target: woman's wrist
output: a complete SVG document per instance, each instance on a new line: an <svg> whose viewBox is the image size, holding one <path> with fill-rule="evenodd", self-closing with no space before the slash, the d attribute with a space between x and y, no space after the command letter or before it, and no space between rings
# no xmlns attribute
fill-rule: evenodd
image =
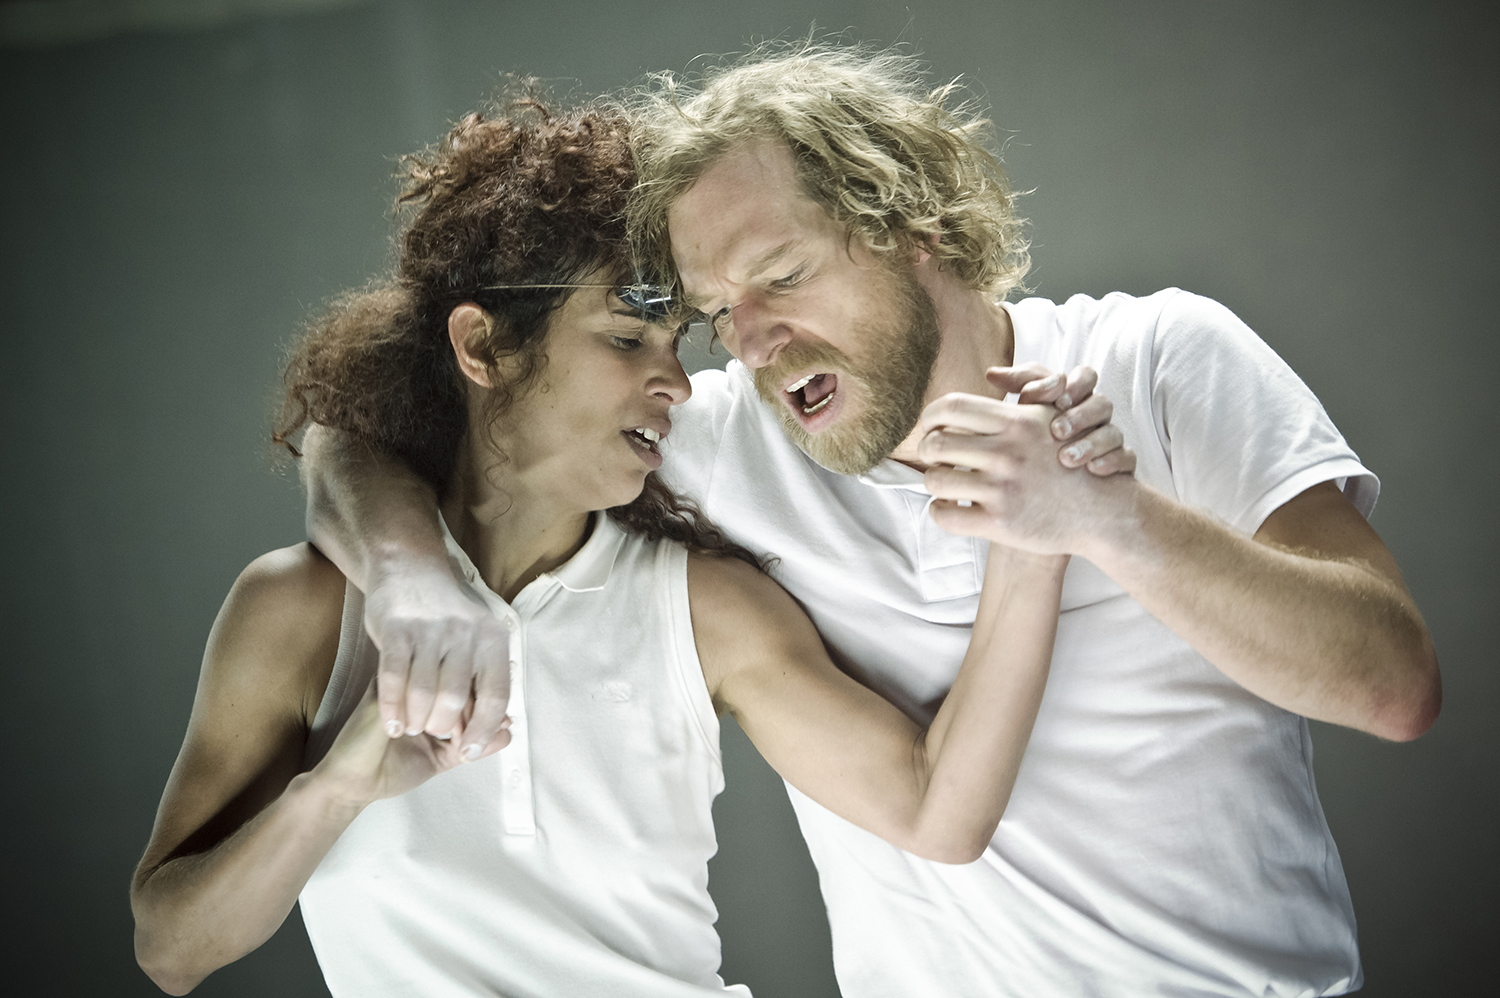
<svg viewBox="0 0 1500 998"><path fill-rule="evenodd" d="M298 775L289 782L285 796L297 806L304 807L311 812L336 822L350 823L373 799L349 786L326 767L321 764L312 770Z"/></svg>

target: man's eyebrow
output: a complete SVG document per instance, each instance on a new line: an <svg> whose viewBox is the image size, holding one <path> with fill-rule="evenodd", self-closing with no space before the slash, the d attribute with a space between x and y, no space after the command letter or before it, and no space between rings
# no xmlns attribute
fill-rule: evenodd
<svg viewBox="0 0 1500 998"><path fill-rule="evenodd" d="M780 259L796 248L797 239L790 239L765 253L749 265L745 282L753 281ZM680 299L690 307L700 312L706 311L703 307L704 297L685 292Z"/></svg>

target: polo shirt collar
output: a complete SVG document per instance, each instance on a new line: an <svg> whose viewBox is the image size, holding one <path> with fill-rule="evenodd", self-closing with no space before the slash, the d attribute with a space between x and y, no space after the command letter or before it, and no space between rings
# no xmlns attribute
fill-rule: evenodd
<svg viewBox="0 0 1500 998"><path fill-rule="evenodd" d="M545 573L538 579L552 579L571 592L588 592L603 589L609 580L617 557L626 539L626 533L605 513L597 511L591 514L591 531L588 539L576 554L560 567L549 573ZM444 540L450 557L466 579L472 584L483 587L484 583L472 561L454 539L446 524L443 523Z"/></svg>

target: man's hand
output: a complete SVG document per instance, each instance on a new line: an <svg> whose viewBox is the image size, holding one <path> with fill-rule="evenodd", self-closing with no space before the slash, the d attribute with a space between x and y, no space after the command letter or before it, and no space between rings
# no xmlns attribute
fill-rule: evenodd
<svg viewBox="0 0 1500 998"><path fill-rule="evenodd" d="M392 738L422 735L452 739L456 750L466 762L481 757L505 725L510 689L510 626L496 615L478 596L445 568L424 568L405 562L371 570L371 584L365 605L365 627L380 652L378 699L383 731Z"/></svg>
<svg viewBox="0 0 1500 998"><path fill-rule="evenodd" d="M1066 374L1052 372L1039 363L1016 367L994 367L985 372L989 383L1017 396L1020 404L1052 405L1059 413L1050 422L1051 435L1063 445L1059 448L1058 459L1066 468L1085 466L1091 473L1104 477L1119 473L1133 473L1137 458L1131 449L1123 446L1123 437L1110 423L1114 407L1106 396L1093 394L1099 377L1093 367L1081 366Z"/></svg>
<svg viewBox="0 0 1500 998"><path fill-rule="evenodd" d="M392 739L384 733L373 681L361 704L348 719L326 755L309 775L321 785L330 799L357 810L374 801L397 796L456 766L497 752L510 741L509 720L504 721L499 731L470 758L465 757L457 740L444 740L425 733Z"/></svg>
<svg viewBox="0 0 1500 998"><path fill-rule="evenodd" d="M925 432L917 454L928 467L926 485L935 498L930 513L939 526L951 533L983 537L1000 544L1043 554L1066 554L1077 550L1080 529L1120 510L1129 500L1136 455L1124 446L1121 431L1109 423L1113 406L1106 397L1092 392L1098 376L1089 368L1079 368L1066 377L1031 366L1023 368L992 368L987 375L992 384L1020 396L1018 404L960 392L945 396L928 405L919 424ZM1092 475L1076 475L1077 467L1086 467Z"/></svg>

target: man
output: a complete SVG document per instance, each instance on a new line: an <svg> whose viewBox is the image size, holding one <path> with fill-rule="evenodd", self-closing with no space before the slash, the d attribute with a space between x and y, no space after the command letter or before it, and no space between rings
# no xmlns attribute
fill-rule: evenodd
<svg viewBox="0 0 1500 998"><path fill-rule="evenodd" d="M1431 641L1390 554L1365 521L1378 487L1297 377L1221 305L1174 290L1143 298L1001 301L1023 278L1027 261L1003 173L973 137L979 125L923 95L910 62L895 54L811 50L748 60L712 78L699 95L670 92L648 110L635 227L740 363L701 375L665 446L668 479L745 545L780 558L777 577L807 608L837 660L913 716L930 718L958 667L974 616L986 539L1039 552L1072 554L1049 685L1008 811L983 859L952 868L906 855L791 792L828 904L836 968L844 995L1329 995L1361 984L1353 915L1339 860L1316 799L1306 716L1408 740L1436 717L1441 691ZM313 441L310 526L315 538L371 595L366 621L383 650L382 698L398 729L419 730L435 697L460 703L485 625L458 598L441 556L430 497L407 476L326 435ZM1059 377L1031 386L1029 398L1059 401L1060 417L1004 401L1042 371L1096 368L1119 429L1140 460L1132 479L1072 439L1071 402L1092 386Z"/></svg>

